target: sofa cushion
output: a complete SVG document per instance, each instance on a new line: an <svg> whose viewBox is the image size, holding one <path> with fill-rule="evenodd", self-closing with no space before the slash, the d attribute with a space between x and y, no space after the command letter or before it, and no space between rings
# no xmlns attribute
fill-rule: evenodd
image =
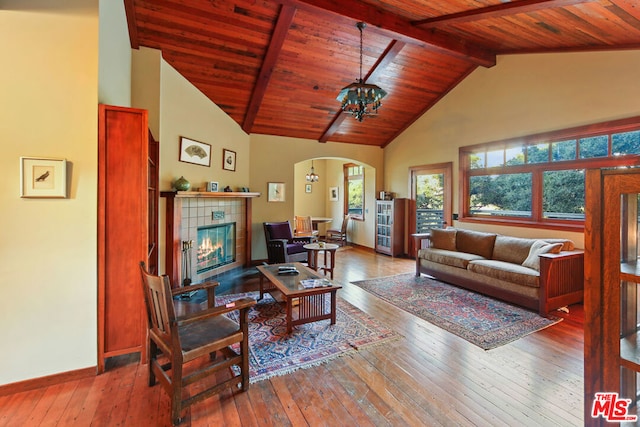
<svg viewBox="0 0 640 427"><path fill-rule="evenodd" d="M452 251L456 251L456 236L457 230L454 228L447 229L431 229L430 243L431 247L441 249Z"/></svg>
<svg viewBox="0 0 640 427"><path fill-rule="evenodd" d="M418 256L419 258L428 260L436 263L464 269L466 269L470 261L484 259L477 255L467 253L434 248L425 248L419 250Z"/></svg>
<svg viewBox="0 0 640 427"><path fill-rule="evenodd" d="M525 260L522 264L525 267L532 268L539 272L540 266L539 255L547 253L559 253L563 247L563 243L548 243L542 240L534 242L530 249L529 254Z"/></svg>
<svg viewBox="0 0 640 427"><path fill-rule="evenodd" d="M575 248L575 243L572 241L568 239L556 238L543 238L545 239L541 239L548 243L562 243L563 245L561 249L561 251L573 251Z"/></svg>
<svg viewBox="0 0 640 427"><path fill-rule="evenodd" d="M456 247L457 251L464 252L481 256L481 257L491 259L495 241L497 235L493 233L488 233L463 229L457 229L456 238Z"/></svg>
<svg viewBox="0 0 640 427"><path fill-rule="evenodd" d="M524 266L502 261L492 260L475 260L468 263L468 270L488 277L529 287L539 287L539 272L533 269Z"/></svg>
<svg viewBox="0 0 640 427"><path fill-rule="evenodd" d="M531 247L536 240L537 239L531 239L499 235L496 238L492 255L492 259L508 262L520 265L525 261L529 254Z"/></svg>

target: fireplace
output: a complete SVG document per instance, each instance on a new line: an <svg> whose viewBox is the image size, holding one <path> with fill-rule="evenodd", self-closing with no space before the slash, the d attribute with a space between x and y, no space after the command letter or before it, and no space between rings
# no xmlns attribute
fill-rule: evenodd
<svg viewBox="0 0 640 427"><path fill-rule="evenodd" d="M196 271L198 274L235 262L236 258L236 223L230 223L216 224L198 227L197 232L196 261Z"/></svg>

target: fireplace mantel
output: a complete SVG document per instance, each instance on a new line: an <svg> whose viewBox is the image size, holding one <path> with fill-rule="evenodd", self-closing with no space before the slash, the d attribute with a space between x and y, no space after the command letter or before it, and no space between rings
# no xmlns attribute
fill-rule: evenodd
<svg viewBox="0 0 640 427"><path fill-rule="evenodd" d="M161 197L172 198L199 198L197 197L206 198L251 198L258 197L262 194L258 192L208 192L186 191L170 191L168 192L161 192Z"/></svg>
<svg viewBox="0 0 640 427"><path fill-rule="evenodd" d="M166 201L166 214L165 221L166 225L165 244L165 272L171 280L172 288L181 286L182 241L183 203L188 203L192 199L209 199L213 198L230 200L235 199L242 200L245 206L244 213L245 225L243 254L243 267L251 267L251 233L252 215L251 211L252 199L262 194L257 192L210 192L188 191L165 191L160 194Z"/></svg>

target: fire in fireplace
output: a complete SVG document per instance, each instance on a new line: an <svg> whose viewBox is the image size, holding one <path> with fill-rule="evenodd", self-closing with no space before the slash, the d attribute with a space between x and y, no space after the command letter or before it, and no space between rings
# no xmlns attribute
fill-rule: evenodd
<svg viewBox="0 0 640 427"><path fill-rule="evenodd" d="M233 262L235 261L236 236L235 227L235 223L226 223L199 227L197 231L197 243L196 266L197 273L201 273Z"/></svg>

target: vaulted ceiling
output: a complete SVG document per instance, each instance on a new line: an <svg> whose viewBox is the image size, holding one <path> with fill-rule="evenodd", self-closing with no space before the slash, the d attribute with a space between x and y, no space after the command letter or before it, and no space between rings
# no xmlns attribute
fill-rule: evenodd
<svg viewBox="0 0 640 427"><path fill-rule="evenodd" d="M497 55L528 53L640 49L640 3L636 0L361 0L124 0L132 47L144 46L161 50L163 58L242 127L245 132L384 147L478 67L493 67ZM377 115L360 122L342 111L336 98L341 89L359 78L360 34L355 24L361 20L367 24L363 34L363 77L366 82L377 84L388 92Z"/></svg>

